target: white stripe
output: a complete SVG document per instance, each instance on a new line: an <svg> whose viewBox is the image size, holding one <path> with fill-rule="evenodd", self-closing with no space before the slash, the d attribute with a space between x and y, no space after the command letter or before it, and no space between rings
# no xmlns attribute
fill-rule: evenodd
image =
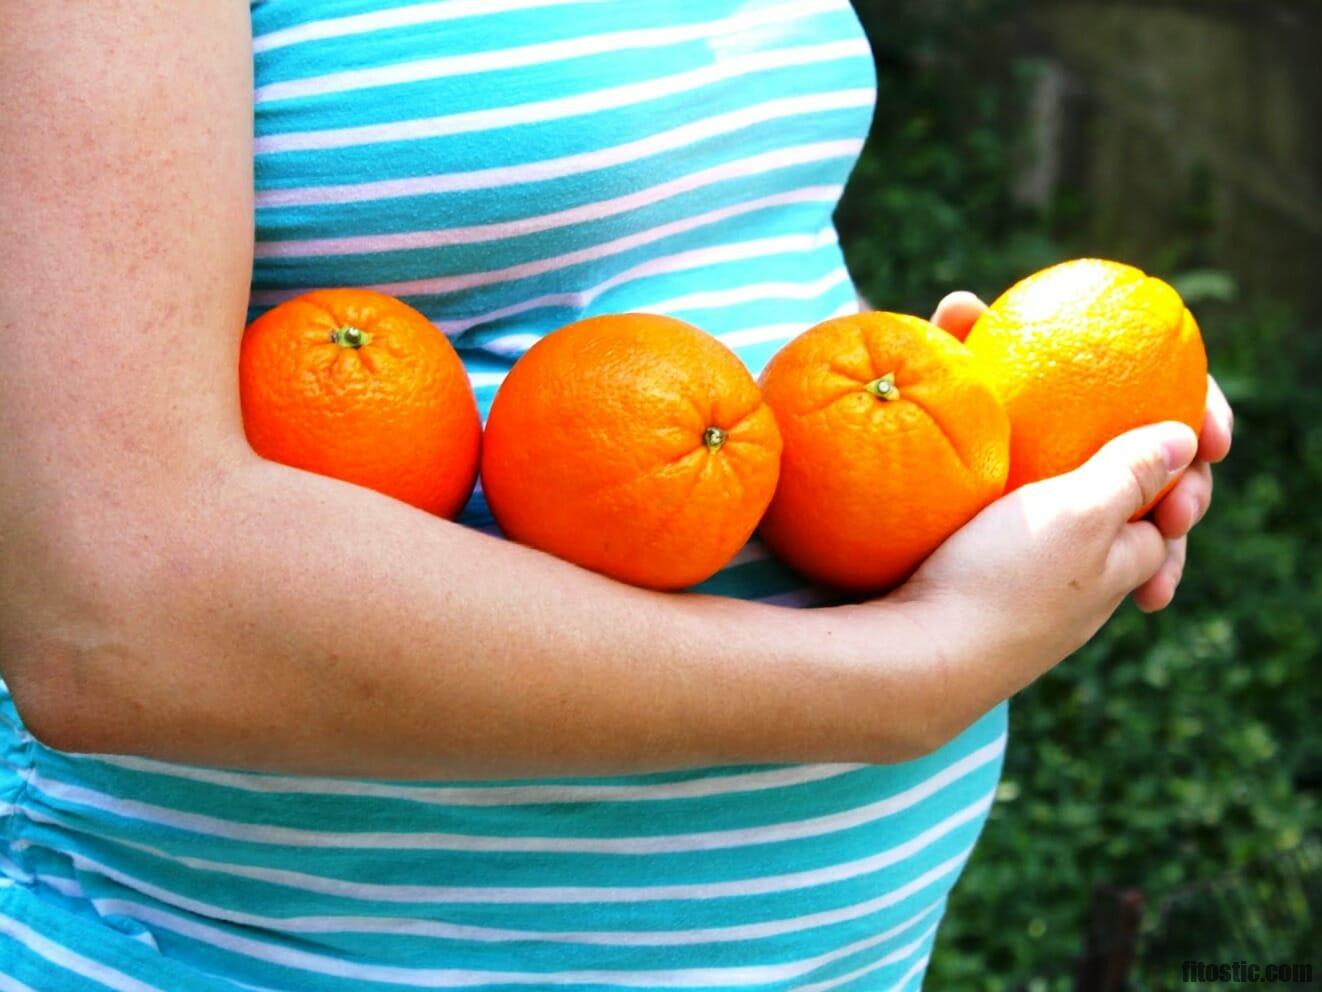
<svg viewBox="0 0 1322 992"><path fill-rule="evenodd" d="M830 980L795 986L791 992L827 992L857 978L875 971L894 962L883 958L883 959ZM924 971L930 960L930 955L924 955L899 977L895 985L891 986L890 992L905 989L909 981ZM919 945L935 934L935 928L918 941Z"/></svg>
<svg viewBox="0 0 1322 992"><path fill-rule="evenodd" d="M38 991L14 978L8 977L0 972L0 992L36 992Z"/></svg>
<svg viewBox="0 0 1322 992"><path fill-rule="evenodd" d="M256 192L256 208L338 204L493 188L544 181L596 171L678 149L686 149L699 142L759 124L799 115L870 106L875 96L871 89L853 89L777 99L707 118L623 144L540 161L468 171L336 185L268 189Z"/></svg>
<svg viewBox="0 0 1322 992"><path fill-rule="evenodd" d="M278 989L271 987L255 985L227 976L226 981L242 988L252 990L252 992L288 992L288 989ZM585 2L599 2L599 0L585 0Z"/></svg>
<svg viewBox="0 0 1322 992"><path fill-rule="evenodd" d="M676 235L768 208L813 203L834 204L839 198L843 187L837 184L810 186L786 191L691 216L571 252L498 269L447 276L374 284L371 288L389 295L439 295L541 275L587 262L601 260ZM249 299L255 304L277 304L305 292L303 288L254 291ZM454 325L449 325L446 332L454 333Z"/></svg>
<svg viewBox="0 0 1322 992"><path fill-rule="evenodd" d="M673 315L695 310L719 309L746 303L773 300L790 300L807 301L819 298L838 286L850 282L849 271L843 266L817 280L807 283L776 282L748 284L730 289L701 291L648 304L634 307L635 311Z"/></svg>
<svg viewBox="0 0 1322 992"><path fill-rule="evenodd" d="M775 605L798 608L806 608L833 604L839 597L839 593L822 587L806 587L761 598L757 601Z"/></svg>
<svg viewBox="0 0 1322 992"><path fill-rule="evenodd" d="M259 53L303 42L362 34L402 27L513 11L566 5L611 2L611 0L439 0L439 2L423 3L334 18L317 20L265 33L253 39L253 52Z"/></svg>
<svg viewBox="0 0 1322 992"><path fill-rule="evenodd" d="M848 283L850 278L847 269L840 265L835 271L816 281L804 284L783 282L752 284L728 290L704 291L650 303L631 304L629 311L676 316L694 310L714 310L751 302L765 302L773 300L790 300L807 301L817 299L839 286ZM488 339L481 344L484 351L517 357L538 341L543 335L536 333L519 333ZM720 338L729 345L729 336L739 332L729 332ZM802 330L808 325L796 325Z"/></svg>
<svg viewBox="0 0 1322 992"><path fill-rule="evenodd" d="M0 870L2 870L7 878L12 879L24 884L30 884L33 879L32 873L18 865L7 857L0 856ZM9 806L10 809L16 809L16 807Z"/></svg>
<svg viewBox="0 0 1322 992"><path fill-rule="evenodd" d="M797 973L804 973L826 964L892 940L922 923L943 906L943 899L939 899L918 913L889 929L819 955L780 967L793 967ZM90 900L100 913L114 913L173 929L180 929L181 918L176 915L122 899L99 898ZM920 944L937 929L934 922L915 943ZM884 960L866 967L869 971L888 963ZM911 949L916 944L907 944ZM904 952L904 947L895 953Z"/></svg>
<svg viewBox="0 0 1322 992"><path fill-rule="evenodd" d="M909 969L901 976L897 984L899 989L903 992L908 987L909 982L921 975L927 967L930 960L930 952L921 958ZM921 991L921 980L916 988Z"/></svg>
<svg viewBox="0 0 1322 992"><path fill-rule="evenodd" d="M849 139L773 149L744 159L727 162L615 198L583 204L563 210L506 221L478 225L328 238L256 242L253 257L296 258L425 249L486 242L519 237L607 218L670 200L680 195L733 179L747 178L806 164L856 156L863 146L862 140Z"/></svg>
<svg viewBox="0 0 1322 992"><path fill-rule="evenodd" d="M715 336L732 349L754 343L765 343L780 340L788 340L808 328L803 322L790 324L766 325ZM521 334L499 338L482 345L484 351L516 358L539 341L543 335L535 334ZM499 386L507 375L505 371L469 373L470 383L474 388ZM769 555L753 553L749 556L728 562L726 567L764 558ZM851 305L839 309L827 318L855 313ZM649 308L637 308L632 312L659 312Z"/></svg>
<svg viewBox="0 0 1322 992"><path fill-rule="evenodd" d="M545 295L525 300L474 316L439 322L445 333L453 337L474 326L546 308L567 308L579 312L586 310L599 296L611 289L646 278L727 263L787 254L806 254L837 243L837 232L829 223L815 234L792 234L688 250L650 259L583 290Z"/></svg>
<svg viewBox="0 0 1322 992"><path fill-rule="evenodd" d="M44 885L70 898L79 899L88 899L87 895L81 884L75 878L68 878L43 872L34 873L34 880L38 880ZM30 841L20 841L19 844L24 847L32 845Z"/></svg>
<svg viewBox="0 0 1322 992"><path fill-rule="evenodd" d="M474 326L541 309L564 308L583 311L605 291L651 277L731 262L786 254L809 253L838 242L834 226L829 225L814 235L787 235L687 251L651 259L585 290L536 297L471 317L434 322L439 330L453 337ZM507 370L469 372L469 379L474 389L496 388L504 381ZM529 347L542 335L528 335L524 338Z"/></svg>
<svg viewBox="0 0 1322 992"><path fill-rule="evenodd" d="M115 815L200 834L263 844L344 849L430 850L508 852L608 853L645 855L727 849L816 837L868 824L908 809L978 768L999 759L1006 743L1004 734L906 790L853 809L803 820L779 822L752 827L667 835L620 837L502 836L434 832L320 831L233 820L127 799L33 774L31 788L53 799L87 805ZM29 816L41 816L34 810L23 808ZM45 816L45 822L61 822Z"/></svg>
<svg viewBox="0 0 1322 992"><path fill-rule="evenodd" d="M658 48L749 31L771 23L782 27L791 22L841 9L834 0L792 0L786 3L747 10L724 18L689 24L584 35L551 41L436 57L341 71L268 84L255 89L254 102L259 104L273 101L348 92L368 88L407 84L449 77L541 65L606 53L617 53Z"/></svg>
<svg viewBox="0 0 1322 992"><path fill-rule="evenodd" d="M130 755L88 755L98 763L258 793L338 795L392 799L447 806L484 807L668 800L716 796L786 787L829 779L866 767L860 764L832 764L798 765L786 768L653 784L610 785L600 784L490 786L486 787L393 785L369 780L253 774L162 762Z"/></svg>
<svg viewBox="0 0 1322 992"><path fill-rule="evenodd" d="M518 333L497 338L483 343L483 351L510 357L518 357L540 340L543 335L536 333Z"/></svg>
<svg viewBox="0 0 1322 992"><path fill-rule="evenodd" d="M31 951L58 967L121 992L169 992L164 989L140 981L116 969L93 960L59 945L26 925L4 914L0 914L0 933L8 934Z"/></svg>
<svg viewBox="0 0 1322 992"><path fill-rule="evenodd" d="M652 970L591 970L544 972L504 972L464 969L409 968L363 963L308 952L267 941L252 939L170 913L143 906L135 909L135 914L144 921L240 955L294 969L362 981L392 982L415 987L450 988L503 984L646 984L661 988L685 988L712 985L754 985L800 977L824 965L897 936L918 921L908 921L888 931L813 957L772 965ZM936 922L916 940L888 954L875 967L905 959L928 940L938 927Z"/></svg>
<svg viewBox="0 0 1322 992"><path fill-rule="evenodd" d="M770 553L761 539L754 538L742 547L725 567L727 569L742 565L764 560L770 557Z"/></svg>
<svg viewBox="0 0 1322 992"><path fill-rule="evenodd" d="M763 921L753 924L674 931L563 931L510 929L445 923L427 919L374 916L333 915L305 917L270 916L228 909L184 896L140 880L76 853L69 856L77 869L112 879L164 904L206 919L271 930L281 934L372 934L486 943L523 942L596 946L670 947L758 940L856 920L896 904L958 869L972 851L971 847L901 887L863 902L801 916ZM155 907L132 900L98 897L90 900L101 914L119 914L147 923ZM72 898L87 898L78 881L42 875L38 876ZM919 916L933 911L936 902Z"/></svg>
<svg viewBox="0 0 1322 992"><path fill-rule="evenodd" d="M189 869L264 882L284 888L353 900L402 904L527 905L597 905L670 901L701 901L769 895L835 884L870 874L902 862L985 813L994 800L994 790L981 799L897 847L848 862L803 871L719 882L638 886L435 886L351 882L285 869L275 869L174 854L146 843L111 838L113 842ZM74 853L70 855L84 868L115 878L134 890L153 895L161 901L211 917L246 921L231 910L199 903ZM362 918L340 915L300 918L309 929L350 929L348 922ZM685 942L674 940L674 930L645 933L648 943ZM918 890L904 886L887 895L896 901ZM277 929L294 923L293 918L282 917ZM450 931L436 930L432 936L452 936ZM30 841L17 841L15 847L26 848ZM480 928L463 928L466 936ZM724 929L745 932L746 926ZM876 909L893 904L889 902L871 906ZM513 931L487 931L493 934L507 934ZM485 939L514 939L503 936L492 936ZM738 933L729 939L748 939ZM548 939L544 930L538 939Z"/></svg>
<svg viewBox="0 0 1322 992"><path fill-rule="evenodd" d="M653 101L751 73L871 55L866 39L851 40L757 52L725 58L715 64L661 78L595 90L586 93L511 106L350 127L261 135L255 140L254 150L258 155L305 150L341 148L404 140L424 139L552 121Z"/></svg>
<svg viewBox="0 0 1322 992"><path fill-rule="evenodd" d="M22 732L22 725L9 717L7 711L2 715L0 715L0 724L11 729L13 731ZM4 687L6 692L9 692L2 679L0 679L0 687Z"/></svg>
<svg viewBox="0 0 1322 992"><path fill-rule="evenodd" d="M787 340L797 336L808 329L808 325L801 322L766 325L716 335L717 339L732 349L758 344ZM857 301L852 299L825 316L823 321L858 313Z"/></svg>
<svg viewBox="0 0 1322 992"><path fill-rule="evenodd" d="M933 925L916 940L886 955L877 961L848 975L824 983L805 986L796 986L795 989L813 989L837 987L850 979L908 959L936 934L939 924L939 920L937 925ZM922 970L926 966L928 958L924 957L906 972L900 981L901 987L908 978Z"/></svg>
<svg viewBox="0 0 1322 992"><path fill-rule="evenodd" d="M742 330L723 333L717 336L724 344L733 349L751 345L789 339L808 329L809 325L801 322L760 325Z"/></svg>

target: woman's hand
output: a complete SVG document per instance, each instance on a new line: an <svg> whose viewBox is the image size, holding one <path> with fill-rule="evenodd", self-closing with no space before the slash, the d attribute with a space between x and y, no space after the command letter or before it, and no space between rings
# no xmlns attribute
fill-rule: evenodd
<svg viewBox="0 0 1322 992"><path fill-rule="evenodd" d="M883 600L922 629L940 666L930 688L934 698L953 699L952 727L943 727L945 735L973 720L983 709L1018 691L1087 642L1131 592L1147 586L1166 566L1170 553L1167 541L1152 521L1129 519L1195 458L1198 441L1186 425L1168 422L1135 429L1114 439L1077 470L1019 488L991 504L943 544L905 585Z"/></svg>
<svg viewBox="0 0 1322 992"><path fill-rule="evenodd" d="M1213 378L1209 375L1206 412L1199 438L1197 457L1171 492L1148 515L1168 544L1166 558L1153 576L1133 592L1134 601L1140 609L1149 612L1165 608L1172 600L1182 575L1187 550L1187 533L1205 516L1212 497L1213 485L1211 465L1224 459L1230 450L1233 428L1233 413L1223 393ZM947 295L939 304L932 318L934 323L963 340L986 307L985 303L972 293L960 291Z"/></svg>
<svg viewBox="0 0 1322 992"><path fill-rule="evenodd" d="M1086 643L1130 593L1145 610L1168 604L1184 561L1184 536L1205 511L1211 490L1209 462L1223 459L1229 446L1230 416L1221 392L1212 385L1202 443L1186 425L1170 422L1145 426L1116 437L1076 471L1021 487L993 503L944 543L904 586L878 602L844 610L873 610L911 633L921 662L914 707L927 727L921 736L934 744L948 740L992 706L1021 689ZM975 296L962 292L945 298L933 321L962 339L985 307ZM1130 518L1183 470L1182 480L1147 519L1130 523Z"/></svg>

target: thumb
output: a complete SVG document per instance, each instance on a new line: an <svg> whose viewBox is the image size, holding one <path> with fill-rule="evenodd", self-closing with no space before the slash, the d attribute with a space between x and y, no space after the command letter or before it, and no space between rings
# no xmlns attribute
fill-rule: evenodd
<svg viewBox="0 0 1322 992"><path fill-rule="evenodd" d="M1109 518L1118 529L1143 507L1155 499L1165 486L1191 463L1196 454L1198 443L1197 435L1186 425L1175 421L1167 421L1131 430L1111 440L1073 474L1080 489L1080 502Z"/></svg>

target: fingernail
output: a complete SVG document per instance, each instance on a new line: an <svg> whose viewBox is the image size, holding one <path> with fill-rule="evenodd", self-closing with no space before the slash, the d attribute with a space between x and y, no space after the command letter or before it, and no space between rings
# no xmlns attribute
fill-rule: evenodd
<svg viewBox="0 0 1322 992"><path fill-rule="evenodd" d="M1192 462L1197 450L1197 440L1192 433L1187 430L1162 442L1162 448L1165 462L1169 472L1174 473L1186 467Z"/></svg>

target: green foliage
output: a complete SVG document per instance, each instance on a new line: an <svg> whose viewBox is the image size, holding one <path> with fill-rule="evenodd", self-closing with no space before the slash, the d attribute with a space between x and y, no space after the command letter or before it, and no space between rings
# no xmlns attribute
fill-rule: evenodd
<svg viewBox="0 0 1322 992"><path fill-rule="evenodd" d="M1195 196L1185 229L1172 231L1169 247L1135 262L1177 284L1201 321L1214 373L1237 411L1234 452L1216 471L1216 500L1190 541L1188 567L1174 605L1153 616L1126 605L1093 642L1011 701L1011 743L999 799L970 866L952 898L927 983L934 989L1066 989L1066 976L1082 942L1091 891L1098 885L1139 887L1155 905L1192 885L1238 871L1251 880L1264 856L1303 849L1322 829L1322 447L1322 329L1300 325L1287 306L1240 291L1232 276L1206 268L1204 196ZM858 5L878 55L878 110L871 137L837 218L854 277L874 307L926 314L946 291L968 287L988 298L1045 263L1106 248L1072 241L1068 222L1088 208L1064 199L1039 213L1016 206L1010 192L1022 151L1025 86L1033 64L1007 57L980 64L1017 4L1007 0L908 2ZM1189 938L1208 951L1233 946L1246 910L1211 917L1169 912L1150 946ZM1311 910L1271 918L1283 945L1316 954L1319 877L1314 865ZM1144 988L1174 987L1179 976L1146 974ZM1197 933L1171 934L1189 918L1198 918ZM1268 890L1254 896L1264 907L1275 898Z"/></svg>
<svg viewBox="0 0 1322 992"><path fill-rule="evenodd" d="M1317 672L1322 626L1322 392L1312 386L1322 365L1318 339L1270 308L1240 318L1204 321L1214 369L1229 391L1237 413L1235 452L1216 472L1217 496L1208 516L1191 536L1187 571L1173 607L1150 617L1127 605L1089 645L1011 701L1011 736L1001 797L965 878L955 893L933 965L933 988L959 987L1008 988L1079 953L1090 890L1099 884L1141 887L1156 899L1192 882L1247 868L1272 852L1294 849L1319 828L1318 788L1322 783L1322 682ZM1216 933L1207 933L1203 945L1209 958Z"/></svg>
<svg viewBox="0 0 1322 992"><path fill-rule="evenodd" d="M952 287L970 289L990 299L1019 276L1058 259L1061 252L1048 236L1046 219L1015 205L1009 193L1017 163L1025 156L1022 108L1037 65L1030 59L981 60L1018 5L1014 0L964 0L920 3L912 0L900 3L863 2L856 6L869 35L877 65L877 107L868 141L835 218L848 252L848 263L863 294L875 308L928 315L942 294Z"/></svg>

